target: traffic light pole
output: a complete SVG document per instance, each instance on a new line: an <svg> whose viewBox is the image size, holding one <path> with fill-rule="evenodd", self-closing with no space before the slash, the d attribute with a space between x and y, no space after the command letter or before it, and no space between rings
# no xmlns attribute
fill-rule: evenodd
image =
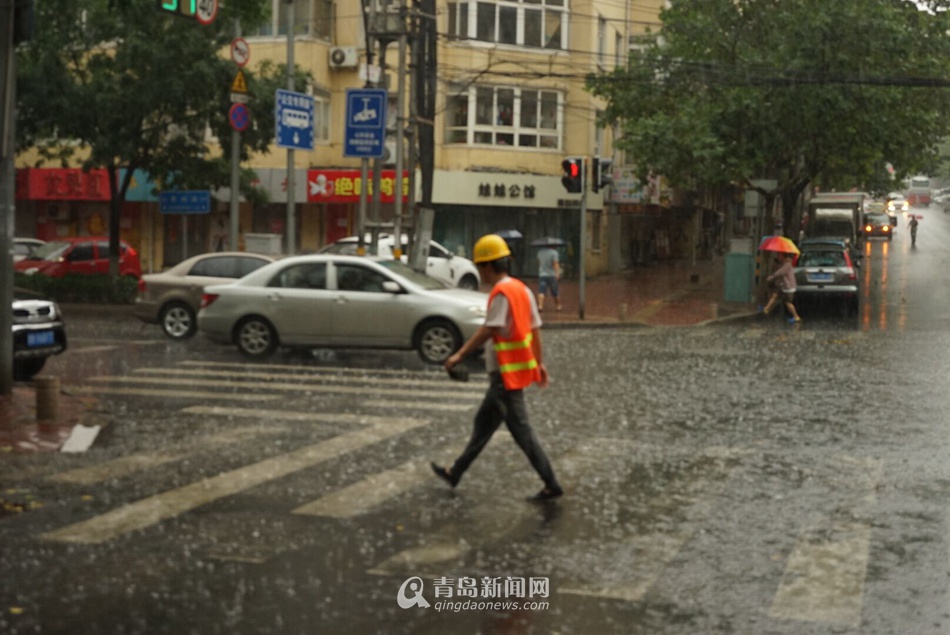
<svg viewBox="0 0 950 635"><path fill-rule="evenodd" d="M579 305L579 319L585 320L585 291L586 269L587 224L586 220L587 208L587 179L586 158L584 164L584 169L581 170L581 184L580 223L579 275L579 295L578 299Z"/></svg>
<svg viewBox="0 0 950 635"><path fill-rule="evenodd" d="M13 339L10 335L12 329L13 271L11 249L14 230L15 169L14 164L15 80L14 31L14 1L0 2L0 397L11 395L13 390Z"/></svg>

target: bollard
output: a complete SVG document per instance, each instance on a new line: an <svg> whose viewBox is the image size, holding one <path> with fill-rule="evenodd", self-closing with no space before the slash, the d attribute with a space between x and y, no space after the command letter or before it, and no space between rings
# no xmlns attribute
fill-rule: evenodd
<svg viewBox="0 0 950 635"><path fill-rule="evenodd" d="M627 318L627 304L622 302L619 306L619 322L625 322Z"/></svg>
<svg viewBox="0 0 950 635"><path fill-rule="evenodd" d="M54 376L46 376L35 379L36 391L36 417L38 421L52 421L58 419L58 412L60 385L59 378Z"/></svg>

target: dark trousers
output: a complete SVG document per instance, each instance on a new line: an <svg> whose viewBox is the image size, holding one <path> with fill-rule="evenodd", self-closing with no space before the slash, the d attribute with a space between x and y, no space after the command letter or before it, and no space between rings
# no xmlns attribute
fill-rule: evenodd
<svg viewBox="0 0 950 635"><path fill-rule="evenodd" d="M527 457L547 488L560 489L548 459L529 424L527 411L522 390L510 391L506 390L499 373L489 373L490 384L482 403L475 417L472 436L467 446L451 468L452 475L459 479L480 453L500 425L504 421L515 441Z"/></svg>

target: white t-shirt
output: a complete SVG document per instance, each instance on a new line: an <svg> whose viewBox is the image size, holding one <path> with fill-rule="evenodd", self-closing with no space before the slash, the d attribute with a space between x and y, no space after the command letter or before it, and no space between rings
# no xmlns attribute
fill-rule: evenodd
<svg viewBox="0 0 950 635"><path fill-rule="evenodd" d="M509 304L504 294L498 293L490 302L487 311L485 326L490 327L499 327L503 329L502 333L504 337L509 337L511 330L511 324ZM498 363L493 349L494 339L489 339L485 344L484 352L487 372L498 372ZM531 328L541 328L542 322L534 295L525 284L524 289L531 306Z"/></svg>

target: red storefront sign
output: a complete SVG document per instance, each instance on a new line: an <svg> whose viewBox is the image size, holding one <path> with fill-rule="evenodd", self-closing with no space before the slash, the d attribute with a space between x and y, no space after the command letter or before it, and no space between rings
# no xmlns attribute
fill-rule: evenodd
<svg viewBox="0 0 950 635"><path fill-rule="evenodd" d="M85 172L81 169L67 168L26 168L17 170L16 179L16 200L69 200L106 201L110 200L108 174L105 169L95 169Z"/></svg>
<svg viewBox="0 0 950 635"><path fill-rule="evenodd" d="M359 201L362 188L361 170L330 170L312 169L307 172L307 201L321 203L351 203ZM395 201L396 183L395 170L384 170L381 172L380 189L382 203ZM408 197L408 173L404 171L402 182L402 193L403 201ZM370 173L368 180L367 196L372 196L372 178Z"/></svg>

